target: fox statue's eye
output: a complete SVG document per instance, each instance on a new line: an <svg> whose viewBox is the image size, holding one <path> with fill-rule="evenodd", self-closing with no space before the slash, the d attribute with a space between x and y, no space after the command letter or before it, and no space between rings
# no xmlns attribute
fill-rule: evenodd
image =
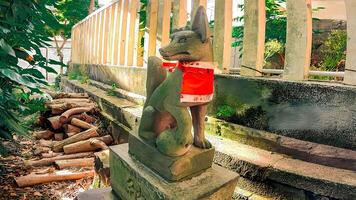
<svg viewBox="0 0 356 200"><path fill-rule="evenodd" d="M183 37L182 39L181 37L178 41L178 43L183 43L187 41L187 38Z"/></svg>

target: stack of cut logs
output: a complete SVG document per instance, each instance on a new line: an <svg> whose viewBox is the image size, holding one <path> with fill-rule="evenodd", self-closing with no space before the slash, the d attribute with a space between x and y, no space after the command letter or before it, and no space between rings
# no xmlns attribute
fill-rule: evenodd
<svg viewBox="0 0 356 200"><path fill-rule="evenodd" d="M26 166L37 167L54 165L59 169L78 167L88 167L93 168L94 160L94 152L98 150L105 150L113 141L111 135L99 136L98 127L94 125L97 119L93 116L98 110L96 103L90 100L88 94L84 93L51 93L53 100L45 103L49 111L39 118L40 124L47 130L38 131L33 134L38 141L35 147L35 154L40 155L42 158L38 160L31 160L25 161ZM16 178L16 182L20 187L24 187L37 184L54 181L69 180L73 180L94 175L94 170L89 171L73 172L66 175L62 173L54 173L37 175L33 174Z"/></svg>

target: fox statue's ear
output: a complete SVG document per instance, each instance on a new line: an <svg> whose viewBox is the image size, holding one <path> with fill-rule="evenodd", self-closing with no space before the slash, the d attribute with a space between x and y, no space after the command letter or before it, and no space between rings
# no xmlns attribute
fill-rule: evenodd
<svg viewBox="0 0 356 200"><path fill-rule="evenodd" d="M199 6L199 8L198 8L195 16L193 21L191 30L195 32L200 35L201 39L201 40L204 44L207 40L209 36L208 33L209 32L208 21L205 9L203 6Z"/></svg>

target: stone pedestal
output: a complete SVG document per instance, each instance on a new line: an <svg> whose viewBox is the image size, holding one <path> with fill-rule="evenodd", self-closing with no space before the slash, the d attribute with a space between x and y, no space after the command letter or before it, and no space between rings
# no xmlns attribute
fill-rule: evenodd
<svg viewBox="0 0 356 200"><path fill-rule="evenodd" d="M203 172L207 169L211 167L213 161L214 155L214 148L206 149L201 149L196 147L192 145L189 151L185 155L177 157L172 157L164 155L155 148L154 144L150 144L139 137L136 132L131 132L129 138L129 153L135 157L139 161L155 172L163 177L169 181L175 181L182 180L198 175Z"/></svg>
<svg viewBox="0 0 356 200"><path fill-rule="evenodd" d="M149 200L170 199L187 199L191 200L198 199L230 200L237 182L237 174L226 169L213 164L211 168L207 169L199 175L198 175L186 180L174 182L170 182L160 176L133 157L129 155L129 151L128 144L123 144L110 147L110 164L111 184L113 192L122 199L145 199Z"/></svg>

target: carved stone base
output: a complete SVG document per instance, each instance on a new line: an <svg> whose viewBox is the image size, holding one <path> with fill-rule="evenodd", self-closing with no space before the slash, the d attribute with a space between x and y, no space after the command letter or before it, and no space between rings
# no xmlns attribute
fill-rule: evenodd
<svg viewBox="0 0 356 200"><path fill-rule="evenodd" d="M209 199L230 200L237 183L237 174L219 166L214 165L199 175L187 180L176 182L169 182L148 168L143 164L128 154L128 144L122 144L110 147L110 163L111 185L113 192L122 199L145 199L149 200L170 199L188 199L192 200L197 199Z"/></svg>
<svg viewBox="0 0 356 200"><path fill-rule="evenodd" d="M160 175L164 178L169 181L175 181L182 180L198 175L203 172L207 169L211 167L213 161L214 155L214 148L206 149L202 149L192 146L188 152L185 155L177 157L172 157L164 155L155 148L154 144L150 144L143 140L134 132L132 132L129 137L129 153L142 163L155 172Z"/></svg>

